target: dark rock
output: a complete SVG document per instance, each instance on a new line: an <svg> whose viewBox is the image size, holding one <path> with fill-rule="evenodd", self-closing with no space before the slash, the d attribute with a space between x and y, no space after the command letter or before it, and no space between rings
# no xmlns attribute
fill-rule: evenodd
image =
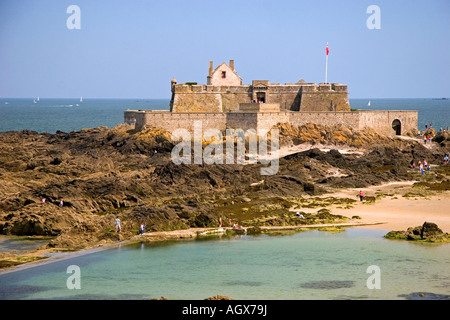
<svg viewBox="0 0 450 320"><path fill-rule="evenodd" d="M404 231L391 231L385 235L385 238L390 239L398 239L415 240L431 242L446 242L450 241L450 236L448 233L444 233L435 223L430 222L426 222L421 226L411 227Z"/></svg>
<svg viewBox="0 0 450 320"><path fill-rule="evenodd" d="M435 223L429 222L425 222L422 226L420 233L420 237L423 239L425 238L429 238L434 236L438 236L443 234L443 232Z"/></svg>

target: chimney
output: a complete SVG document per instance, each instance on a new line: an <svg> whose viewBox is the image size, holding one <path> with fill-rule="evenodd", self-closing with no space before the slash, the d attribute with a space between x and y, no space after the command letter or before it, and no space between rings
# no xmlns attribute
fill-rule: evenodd
<svg viewBox="0 0 450 320"><path fill-rule="evenodd" d="M230 68L234 71L234 60L230 60L229 63Z"/></svg>
<svg viewBox="0 0 450 320"><path fill-rule="evenodd" d="M210 61L209 64L209 76L213 75L212 74L213 68L213 61Z"/></svg>

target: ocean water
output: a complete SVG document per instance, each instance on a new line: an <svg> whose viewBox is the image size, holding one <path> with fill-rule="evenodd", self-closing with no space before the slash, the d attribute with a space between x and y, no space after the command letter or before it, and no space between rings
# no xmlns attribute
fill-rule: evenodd
<svg viewBox="0 0 450 320"><path fill-rule="evenodd" d="M219 294L242 300L292 300L309 299L320 300L343 299L391 300L404 299L450 299L450 244L423 244L383 239L386 231L360 228L350 228L337 234L314 230L282 236L243 236L215 238L206 240L175 241L157 244L145 243L124 246L61 260L18 271L0 274L0 299L102 299L106 300L121 299L148 299L164 297L172 299L190 299L199 300ZM69 265L80 267L80 289L68 289L67 281L72 274L67 272ZM371 268L377 268L378 280L374 280L375 273ZM370 288L368 286L379 283L379 287Z"/></svg>
<svg viewBox="0 0 450 320"><path fill-rule="evenodd" d="M50 99L40 98L35 104L33 99L10 99L0 98L0 131L12 131L29 129L33 131L55 133L57 130L65 132L69 132L89 128L104 126L111 128L124 122L124 112L128 109L144 109L169 110L169 99L83 99L82 103L79 99Z"/></svg>
<svg viewBox="0 0 450 320"><path fill-rule="evenodd" d="M106 126L111 128L123 122L123 112L128 109L142 109L169 110L169 99L83 99L82 103L79 99L49 99L41 98L34 104L34 99L0 98L0 131L11 131L28 129L33 131L54 133L58 130L67 132L100 126ZM351 108L371 110L417 110L419 117L418 124L420 130L425 129L425 125L432 123L435 129L446 128L450 125L450 100L418 99L350 99ZM367 104L369 100L371 103L370 108Z"/></svg>

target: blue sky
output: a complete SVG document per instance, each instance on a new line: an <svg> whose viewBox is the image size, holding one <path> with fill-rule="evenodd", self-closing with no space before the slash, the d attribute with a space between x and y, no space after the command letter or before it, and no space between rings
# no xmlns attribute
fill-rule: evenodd
<svg viewBox="0 0 450 320"><path fill-rule="evenodd" d="M450 0L404 1L325 0L311 1L289 0L170 0L69 0L0 0L0 97L36 97L67 98L71 97L102 98L170 98L170 80L174 77L180 82L195 82L205 84L210 59L215 65L235 59L235 68L245 84L250 84L252 80L269 80L274 83L296 82L300 79L316 83L325 82L325 45L329 43L328 81L348 84L350 98L407 98L450 97L449 75L450 71ZM81 27L78 31L67 29L66 21L71 14L66 13L67 7L73 4L79 6ZM372 15L365 12L371 4L380 7L381 29L367 29L366 20Z"/></svg>

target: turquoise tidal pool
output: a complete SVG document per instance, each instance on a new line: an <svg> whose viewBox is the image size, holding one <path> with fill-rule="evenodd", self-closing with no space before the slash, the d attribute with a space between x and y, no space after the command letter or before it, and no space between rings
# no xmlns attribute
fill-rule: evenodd
<svg viewBox="0 0 450 320"><path fill-rule="evenodd" d="M450 299L450 244L430 244L388 240L382 237L388 231L359 228L349 228L338 234L314 230L285 235L235 236L212 237L207 239L158 243L137 243L56 260L7 272L0 273L0 299L135 299L150 299L164 297L171 299L190 299L199 300L215 295L225 295L234 299L251 300L284 300L311 299L318 300L341 299ZM78 272L73 272L70 266L76 266ZM70 283L79 285L79 289L73 288Z"/></svg>

